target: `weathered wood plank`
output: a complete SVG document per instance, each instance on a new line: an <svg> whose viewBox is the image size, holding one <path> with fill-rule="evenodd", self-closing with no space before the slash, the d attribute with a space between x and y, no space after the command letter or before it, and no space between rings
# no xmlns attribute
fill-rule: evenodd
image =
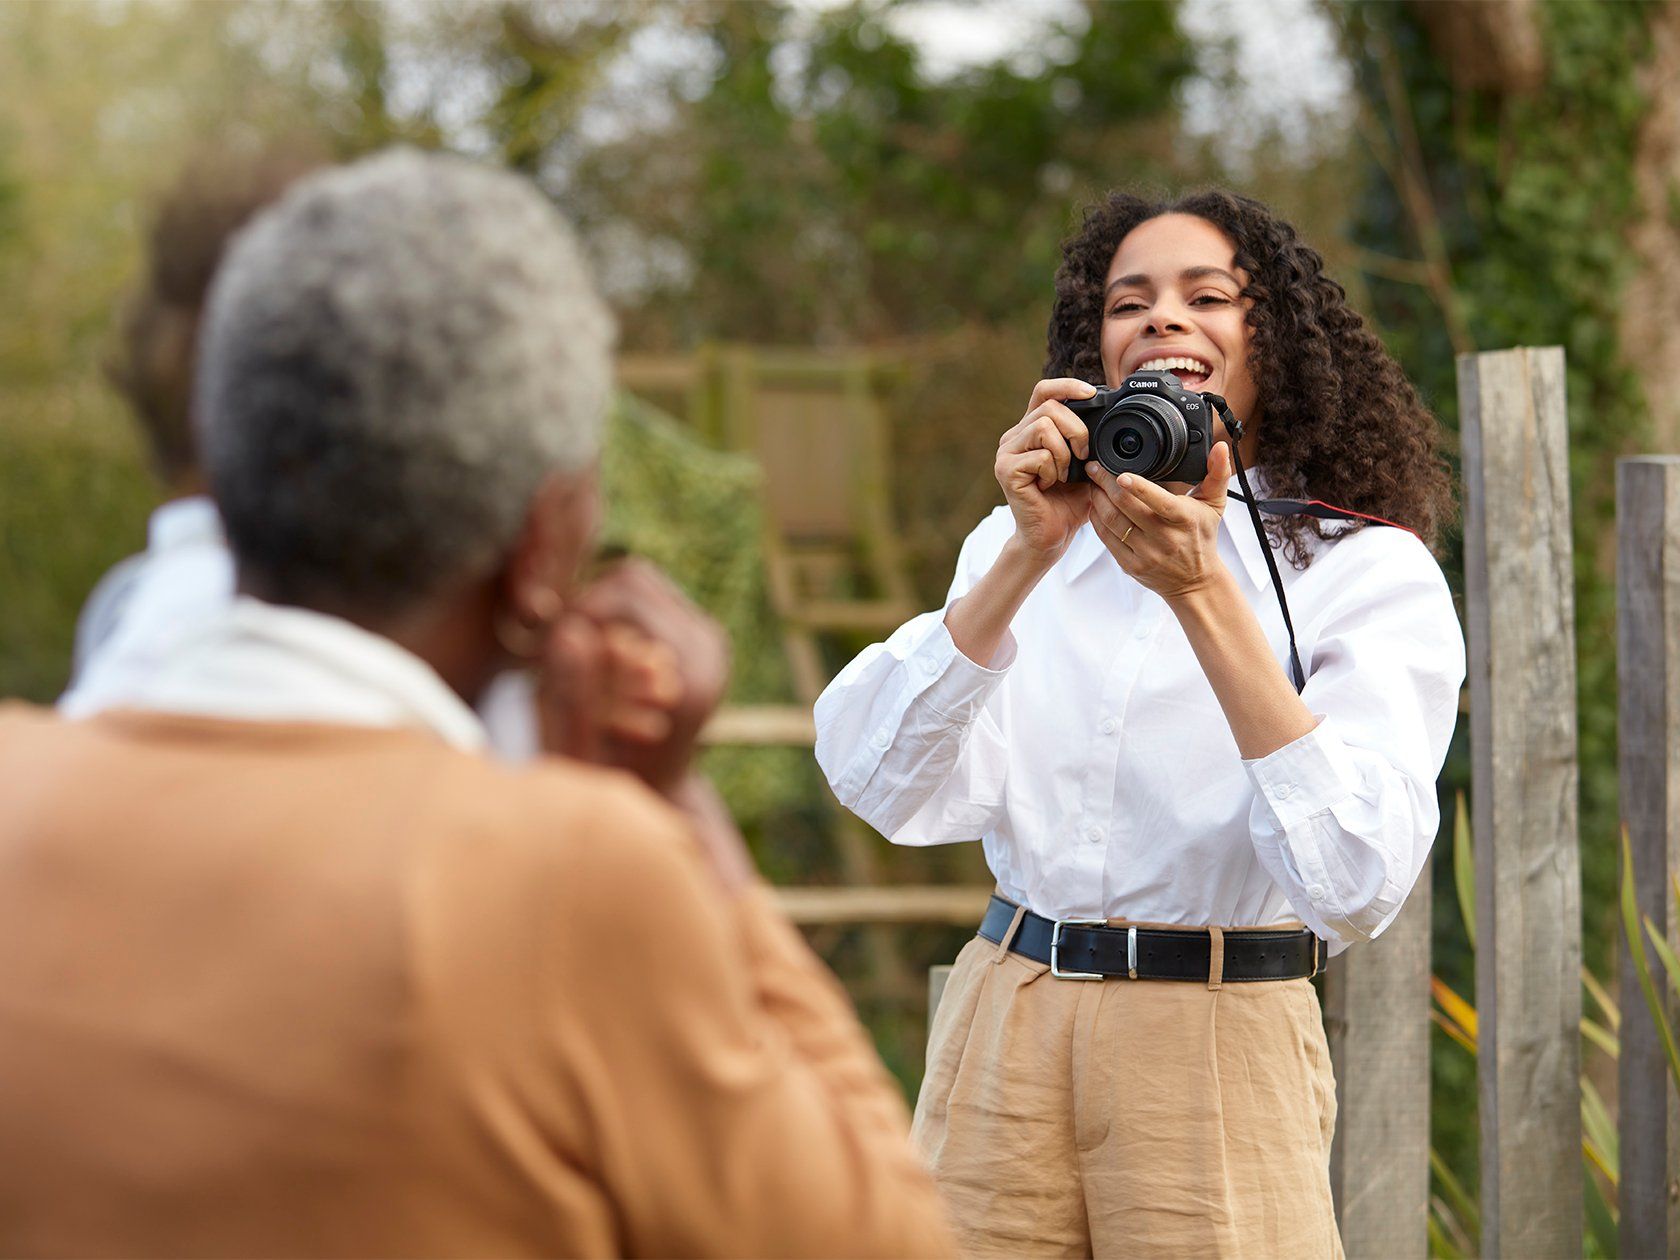
<svg viewBox="0 0 1680 1260"><path fill-rule="evenodd" d="M780 906L793 921L801 925L927 923L971 926L979 922L992 891L990 886L779 887L773 891Z"/></svg>
<svg viewBox="0 0 1680 1260"><path fill-rule="evenodd" d="M953 968L950 964L932 966L929 970L928 1014L927 1025L931 1029L939 1005Z"/></svg>
<svg viewBox="0 0 1680 1260"><path fill-rule="evenodd" d="M1477 977L1482 1185L1482 1247L1484 1255L1531 1258L1580 1256L1583 1236L1580 1095L1581 952L1574 610L1563 351L1546 347L1459 356L1458 367L1465 501L1465 548L1478 932Z"/></svg>
<svg viewBox="0 0 1680 1260"><path fill-rule="evenodd" d="M1367 1257L1422 1258L1427 1254L1429 1115L1429 1004L1431 897L1429 865L1395 921L1377 940L1357 946L1331 960L1325 979L1325 1017L1338 1093L1338 1120L1331 1165L1332 1186L1345 1254L1354 1260Z"/></svg>
<svg viewBox="0 0 1680 1260"><path fill-rule="evenodd" d="M710 745L781 745L815 747L815 726L812 708L805 705L754 705L726 707L718 711L701 732L701 742Z"/></svg>
<svg viewBox="0 0 1680 1260"><path fill-rule="evenodd" d="M1619 460L1617 468L1618 564L1618 671L1621 810L1631 848L1634 885L1640 909L1674 945L1680 946L1680 923L1669 873L1680 867L1680 456L1658 456ZM1626 949L1622 951L1620 970L1621 1041L1618 1067L1620 1151L1620 1249L1623 1256L1660 1257L1680 1254L1677 1205L1680 1201L1680 1114L1662 1048ZM1662 984L1671 1021L1680 1006Z"/></svg>

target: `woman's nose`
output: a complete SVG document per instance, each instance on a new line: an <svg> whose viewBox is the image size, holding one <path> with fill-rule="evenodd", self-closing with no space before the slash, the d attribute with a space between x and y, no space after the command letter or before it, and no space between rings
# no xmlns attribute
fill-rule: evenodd
<svg viewBox="0 0 1680 1260"><path fill-rule="evenodd" d="M1150 311L1147 323L1147 332L1158 335L1187 332L1189 328L1188 319L1180 308L1158 305Z"/></svg>

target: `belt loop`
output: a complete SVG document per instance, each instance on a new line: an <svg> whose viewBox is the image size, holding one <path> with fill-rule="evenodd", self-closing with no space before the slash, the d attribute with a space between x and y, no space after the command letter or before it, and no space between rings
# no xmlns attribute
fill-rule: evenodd
<svg viewBox="0 0 1680 1260"><path fill-rule="evenodd" d="M1210 956L1208 986L1209 991L1217 990L1222 987L1223 975L1223 930L1219 927L1209 927L1210 945Z"/></svg>
<svg viewBox="0 0 1680 1260"><path fill-rule="evenodd" d="M1022 905L1017 905L1009 925L998 944L994 957L991 961L993 965L1001 964L1006 957L1026 913L1026 907Z"/></svg>

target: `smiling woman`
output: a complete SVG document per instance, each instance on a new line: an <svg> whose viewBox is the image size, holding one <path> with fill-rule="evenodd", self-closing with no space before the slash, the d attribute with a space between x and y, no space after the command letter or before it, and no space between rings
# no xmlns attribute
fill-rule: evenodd
<svg viewBox="0 0 1680 1260"><path fill-rule="evenodd" d="M926 845L981 838L999 890L976 938L959 954L932 1030L914 1137L947 1195L967 1254L1339 1255L1327 1167L1335 1116L1334 1087L1313 978L1328 955L1384 930L1416 881L1439 820L1434 784L1455 722L1464 646L1445 580L1426 543L1452 511L1431 415L1294 231L1253 200L1215 191L1168 204L1117 192L1088 214L1058 273L1046 368L1022 418L1001 436L993 470L1007 502L968 536L944 607L916 618L848 664L817 703L817 756L839 798L897 844ZM1218 424L1199 485L1161 484L1099 464L1075 404L1144 372L1170 373L1204 405L1243 421L1240 452L1261 497L1322 499L1349 509L1335 525L1296 515L1263 530L1255 516L1227 512L1233 435ZM1362 515L1407 528L1362 528Z"/></svg>
<svg viewBox="0 0 1680 1260"><path fill-rule="evenodd" d="M1256 436L1241 451L1247 464L1264 464L1269 490L1279 497L1316 498L1404 525L1432 545L1455 514L1449 472L1438 450L1438 425L1403 372L1347 302L1343 287L1324 273L1321 256L1263 204L1222 190L1210 190L1168 202L1117 191L1089 211L1081 231L1065 245L1050 325L1044 376L1114 383L1126 354L1210 354L1253 392L1236 389L1237 378L1185 379L1188 388L1222 393ZM1170 297L1195 306L1197 339L1187 347L1172 337L1139 338L1141 319L1166 286ZM1304 568L1314 557L1307 535L1323 541L1340 527L1298 515L1268 524L1293 565ZM1167 248L1153 269L1132 266L1146 246ZM1170 269L1173 260L1202 259L1176 277L1146 274ZM1230 357L1237 333L1244 347L1239 362ZM1142 367L1125 357L1122 373Z"/></svg>

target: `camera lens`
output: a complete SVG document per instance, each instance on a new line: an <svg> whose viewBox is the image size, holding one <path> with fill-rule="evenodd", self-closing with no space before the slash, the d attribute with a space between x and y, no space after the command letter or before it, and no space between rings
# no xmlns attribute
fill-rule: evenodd
<svg viewBox="0 0 1680 1260"><path fill-rule="evenodd" d="M1140 393L1125 395L1092 426L1092 446L1100 462L1114 475L1128 472L1153 480L1163 480L1180 464L1188 445L1188 429L1183 416L1173 404L1156 395Z"/></svg>

